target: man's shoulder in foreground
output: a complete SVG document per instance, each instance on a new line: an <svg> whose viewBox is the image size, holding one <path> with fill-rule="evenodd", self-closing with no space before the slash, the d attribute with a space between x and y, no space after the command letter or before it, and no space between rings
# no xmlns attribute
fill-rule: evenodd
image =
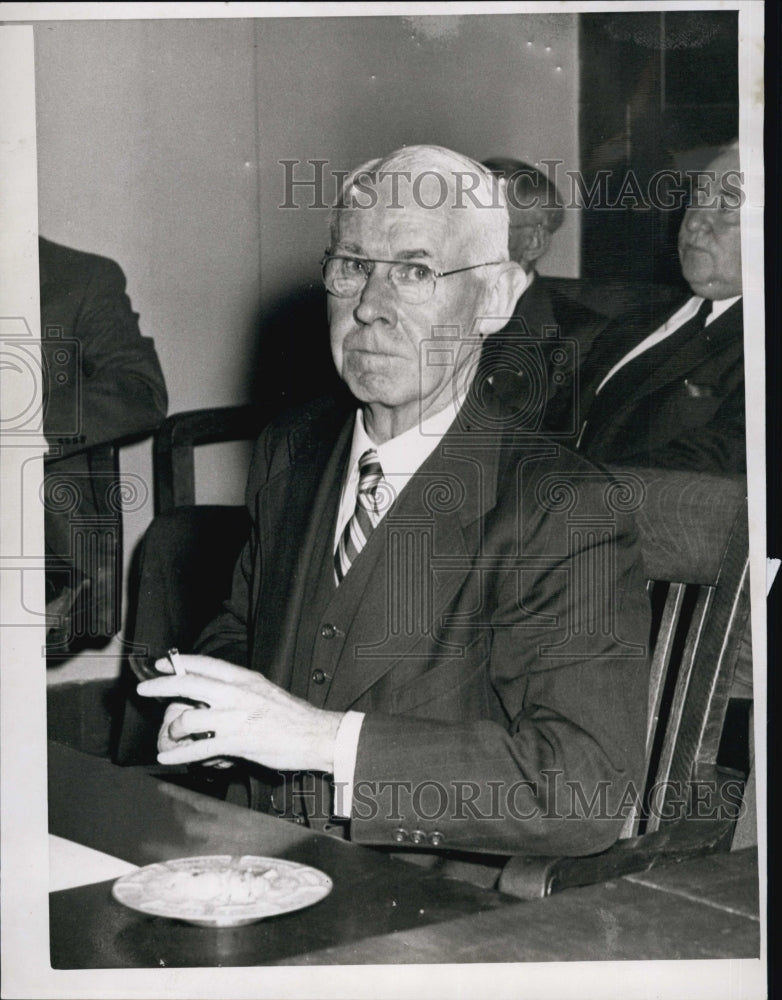
<svg viewBox="0 0 782 1000"><path fill-rule="evenodd" d="M39 256L40 282L42 286L48 284L65 285L89 280L90 276L97 272L112 272L122 278L122 271L117 262L108 257L66 246L39 236Z"/></svg>

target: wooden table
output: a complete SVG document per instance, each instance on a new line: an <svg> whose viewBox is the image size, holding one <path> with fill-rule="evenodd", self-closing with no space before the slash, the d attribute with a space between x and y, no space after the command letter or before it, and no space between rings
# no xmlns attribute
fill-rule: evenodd
<svg viewBox="0 0 782 1000"><path fill-rule="evenodd" d="M50 942L52 967L61 969L134 967L243 966L284 962L294 956L349 944L370 936L380 936L515 904L514 898L439 876L419 867L282 820L222 802L52 742L49 755L49 829L52 834L140 866L177 857L212 854L251 854L282 857L316 867L331 876L335 886L328 897L313 907L247 926L216 931L140 914L117 903L111 896L111 880L50 893Z"/></svg>
<svg viewBox="0 0 782 1000"><path fill-rule="evenodd" d="M733 854L715 854L595 886L567 890L548 898L422 928L408 930L292 958L284 964L298 965L363 964L377 963L508 962L758 958L760 945L757 851L753 847Z"/></svg>
<svg viewBox="0 0 782 1000"><path fill-rule="evenodd" d="M309 909L243 927L217 931L145 916L123 907L111 898L111 880L50 894L51 959L55 969L328 964L545 961L550 960L748 958L759 955L757 856L754 850L705 857L596 886L566 891L544 900L525 902L449 879L368 849L218 801L54 744L50 748L50 832L138 865L175 857L216 853L275 855L312 865L331 875L335 886L329 897Z"/></svg>

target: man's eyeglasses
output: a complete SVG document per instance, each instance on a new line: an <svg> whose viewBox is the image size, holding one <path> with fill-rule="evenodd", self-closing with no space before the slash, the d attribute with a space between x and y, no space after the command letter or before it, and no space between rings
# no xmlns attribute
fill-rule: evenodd
<svg viewBox="0 0 782 1000"><path fill-rule="evenodd" d="M361 294L377 264L389 264L387 278L401 299L410 304L420 304L429 300L433 294L438 279L503 261L486 262L448 271L437 271L422 263L411 261L400 261L378 260L339 255L332 255L327 253L321 261L322 275L327 291L337 297L350 298Z"/></svg>

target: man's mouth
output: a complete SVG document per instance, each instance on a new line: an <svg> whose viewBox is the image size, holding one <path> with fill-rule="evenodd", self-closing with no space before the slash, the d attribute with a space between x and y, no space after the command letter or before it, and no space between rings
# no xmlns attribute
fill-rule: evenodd
<svg viewBox="0 0 782 1000"><path fill-rule="evenodd" d="M706 256L710 256L710 251L702 247L686 244L682 248L682 253L685 254L689 253L692 254L701 254Z"/></svg>
<svg viewBox="0 0 782 1000"><path fill-rule="evenodd" d="M403 357L400 351L392 345L386 345L373 342L360 342L346 343L344 347L345 353L349 353L367 356L382 357L394 357L399 358Z"/></svg>

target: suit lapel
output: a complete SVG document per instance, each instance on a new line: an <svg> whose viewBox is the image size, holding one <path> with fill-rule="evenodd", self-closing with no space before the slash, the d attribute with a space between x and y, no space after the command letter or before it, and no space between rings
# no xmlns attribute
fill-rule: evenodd
<svg viewBox="0 0 782 1000"><path fill-rule="evenodd" d="M586 357L582 369L582 378L584 401L594 398L596 390L605 375L635 347L685 304L681 300L673 309L669 306L665 311L654 314L646 310L620 317L611 323L595 342L592 349Z"/></svg>
<svg viewBox="0 0 782 1000"><path fill-rule="evenodd" d="M536 275L528 289L523 293L518 302L514 314L514 318L520 318L526 325L528 333L535 337L542 337L544 328L557 326L557 322L553 312L551 300L548 290L541 276ZM505 329L511 329L510 325Z"/></svg>
<svg viewBox="0 0 782 1000"><path fill-rule="evenodd" d="M740 299L707 327L696 333L671 344L671 350L658 367L650 373L638 387L639 394L643 395L656 390L673 381L677 381L686 376L711 356L719 353L736 334L742 307ZM672 335L672 339L676 337L677 331Z"/></svg>
<svg viewBox="0 0 782 1000"><path fill-rule="evenodd" d="M404 658L430 657L438 651L437 613L447 607L470 570L480 546L479 519L495 506L498 459L498 433L487 436L477 433L466 417L470 407L466 406L439 445L406 486L372 536L336 592L335 602L353 609L339 661L324 707L346 710ZM442 643L439 651L445 656L456 652Z"/></svg>
<svg viewBox="0 0 782 1000"><path fill-rule="evenodd" d="M741 316L741 299L708 327L694 335L677 330L649 351L660 349L659 363L649 366L641 378L634 366L634 359L608 381L598 396L594 397L594 391L600 383L596 376L592 388L592 398L597 400L601 411L612 415L611 421L616 427L625 411L637 409L640 400L663 387L684 377L710 356L719 352L736 334ZM662 323L645 330L642 336L634 336L630 345L625 340L624 349L615 353L616 360L610 364L604 363L596 374L601 379L609 369ZM593 433L601 421L590 420L588 425Z"/></svg>
<svg viewBox="0 0 782 1000"><path fill-rule="evenodd" d="M289 687L296 640L296 628L280 628L279 622L299 622L312 560L323 532L332 528L352 433L353 420L352 416L336 431L312 434L306 429L297 428L289 434L290 465L259 491L256 502L256 517L260 528L265 562L262 568L262 584L257 604L252 660L253 666L281 686ZM267 519L267 512L284 512L285 530L280 531L278 518Z"/></svg>

